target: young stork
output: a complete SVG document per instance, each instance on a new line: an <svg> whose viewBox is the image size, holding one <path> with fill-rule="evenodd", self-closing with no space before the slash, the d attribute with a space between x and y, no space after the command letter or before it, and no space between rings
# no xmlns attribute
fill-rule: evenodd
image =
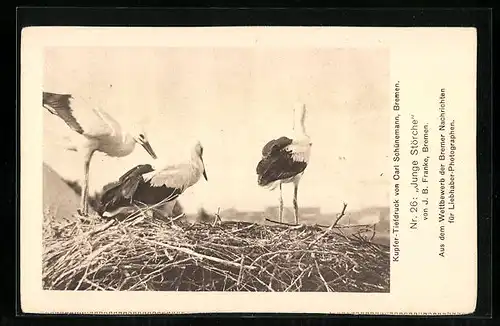
<svg viewBox="0 0 500 326"><path fill-rule="evenodd" d="M312 144L309 136L307 135L305 127L306 108L303 104L298 111L294 109L293 137L289 138L284 136L270 141L262 148L262 158L258 164L256 170L258 177L258 185L273 191L278 185L280 190L279 205L279 216L280 222L282 222L283 210L282 183L294 183L294 195L293 200L295 221L298 225L298 210L297 195L299 182L308 164ZM299 125L298 129L295 127Z"/></svg>
<svg viewBox="0 0 500 326"><path fill-rule="evenodd" d="M105 188L101 196L99 213L101 216L109 218L121 213L128 212L134 209L134 204L140 204L165 206L175 200L187 189L197 183L202 175L208 181L203 158L203 147L198 141L193 148L191 154L191 158L190 162L167 166L161 169L154 170L150 164L139 165L125 173L117 182Z"/></svg>
<svg viewBox="0 0 500 326"><path fill-rule="evenodd" d="M136 142L141 144L147 152L156 160L157 157L148 141L145 133L141 131L137 131L132 135L123 128L115 119L105 112L100 109L92 107L90 108L80 99L76 99L70 94L59 94L47 92L43 92L43 97L42 104L50 113L59 117L73 130L86 138L80 149L83 153L84 157L84 175L83 186L81 192L81 203L78 213L84 216L88 214L88 191L90 162L95 151L99 151L111 157L121 157L129 155L134 150Z"/></svg>

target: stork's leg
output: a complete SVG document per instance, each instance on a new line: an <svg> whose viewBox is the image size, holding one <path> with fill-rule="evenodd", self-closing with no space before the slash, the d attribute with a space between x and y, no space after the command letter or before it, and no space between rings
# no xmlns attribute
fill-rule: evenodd
<svg viewBox="0 0 500 326"><path fill-rule="evenodd" d="M88 192L89 174L89 160L85 159L87 160L84 163L84 180L82 189L81 194L81 201L80 214L84 216L88 216L87 197Z"/></svg>
<svg viewBox="0 0 500 326"><path fill-rule="evenodd" d="M175 201L171 201L163 204L162 207L163 216L169 219L169 220L171 223L174 216L173 215L173 210L175 203Z"/></svg>
<svg viewBox="0 0 500 326"><path fill-rule="evenodd" d="M279 187L280 193L279 204L279 221L282 222L283 212L283 206L282 189L282 184L280 181Z"/></svg>
<svg viewBox="0 0 500 326"><path fill-rule="evenodd" d="M298 181L295 181L294 184L294 195L293 200L294 210L295 220L295 224L298 224L298 205L297 201L298 187Z"/></svg>
<svg viewBox="0 0 500 326"><path fill-rule="evenodd" d="M81 194L81 203L79 213L84 216L88 216L88 196L89 176L89 172L91 159L94 152L94 150L90 151L89 151L87 155L85 155L84 162L84 180L82 189Z"/></svg>

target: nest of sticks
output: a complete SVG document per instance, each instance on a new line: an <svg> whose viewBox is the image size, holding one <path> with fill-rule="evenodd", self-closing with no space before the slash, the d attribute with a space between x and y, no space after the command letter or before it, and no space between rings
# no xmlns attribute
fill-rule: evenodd
<svg viewBox="0 0 500 326"><path fill-rule="evenodd" d="M151 217L140 210L123 220L104 220L97 217L84 220L78 219L66 225L59 225L47 218L44 224L43 287L52 290L129 290L186 291L319 291L352 292L389 292L389 247L375 244L357 234L346 235L337 223L344 213L329 227L314 225L287 225L276 223L271 225L243 222L222 222L216 213L215 223L190 222L180 217L168 220Z"/></svg>

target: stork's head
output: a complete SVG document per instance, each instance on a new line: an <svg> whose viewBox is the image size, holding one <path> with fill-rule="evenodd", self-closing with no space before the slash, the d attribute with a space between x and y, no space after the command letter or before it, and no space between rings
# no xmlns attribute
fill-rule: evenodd
<svg viewBox="0 0 500 326"><path fill-rule="evenodd" d="M132 135L136 143L140 144L153 159L157 159L157 157L148 140L146 132L142 129L135 131Z"/></svg>
<svg viewBox="0 0 500 326"><path fill-rule="evenodd" d="M194 152L200 157L204 156L203 155L203 147L201 143L201 141L200 143L199 141L195 143L194 148Z"/></svg>
<svg viewBox="0 0 500 326"><path fill-rule="evenodd" d="M195 145L193 149L195 155L200 158L202 171L204 177L207 182L208 180L204 163L203 158L203 147L199 141L195 144Z"/></svg>

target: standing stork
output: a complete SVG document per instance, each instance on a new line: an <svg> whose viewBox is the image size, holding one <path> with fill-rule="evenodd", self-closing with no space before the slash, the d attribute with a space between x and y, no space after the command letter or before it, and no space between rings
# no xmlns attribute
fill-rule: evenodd
<svg viewBox="0 0 500 326"><path fill-rule="evenodd" d="M85 140L80 149L83 153L84 157L84 175L83 186L81 192L81 203L78 213L84 216L88 214L88 191L90 162L95 151L99 151L111 157L121 157L129 155L134 150L136 142L141 144L147 152L156 160L157 157L148 141L145 133L141 131L135 132L133 135L128 132L112 117L107 113L98 108L89 107L80 99L76 99L70 94L59 94L47 92L43 92L43 97L42 104L50 113L55 115L62 119L72 130L85 137Z"/></svg>
<svg viewBox="0 0 500 326"><path fill-rule="evenodd" d="M101 196L99 214L104 217L108 218L130 210L134 204L159 205L166 205L173 202L178 197L187 189L197 183L202 175L208 181L203 158L203 147L198 141L193 148L191 154L191 159L189 162L167 166L161 169L155 170L149 164L139 165L130 170L120 177L119 181L105 188Z"/></svg>
<svg viewBox="0 0 500 326"><path fill-rule="evenodd" d="M294 183L294 195L293 200L295 221L298 225L298 207L297 198L299 182L308 164L312 144L309 136L307 135L305 127L306 108L303 104L298 111L294 109L293 137L289 138L284 136L270 141L262 148L262 157L257 166L256 170L258 177L258 185L273 191L278 185L280 190L279 205L279 216L280 222L282 222L283 210L282 183ZM299 128L295 127L299 124Z"/></svg>

